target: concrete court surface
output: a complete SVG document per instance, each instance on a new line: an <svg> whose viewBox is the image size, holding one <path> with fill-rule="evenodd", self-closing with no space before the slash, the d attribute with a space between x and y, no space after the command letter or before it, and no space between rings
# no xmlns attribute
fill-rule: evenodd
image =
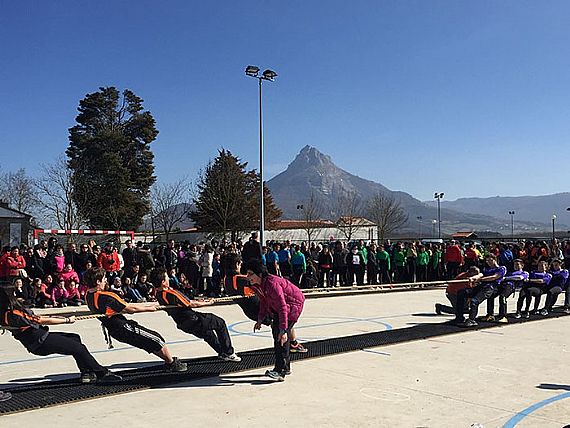
<svg viewBox="0 0 570 428"><path fill-rule="evenodd" d="M0 417L1 428L36 425L66 427L89 426L112 422L114 426L129 427L163 426L176 423L180 426L257 427L273 426L380 427L562 427L570 422L570 342L567 338L570 327L570 317L513 325L370 349L339 355L293 362L293 374L280 384L263 377L264 368L162 388L119 395ZM339 297L308 300L297 328L299 338L306 341L409 326L419 323L443 322L450 317L433 315L434 302L445 300L443 290L423 291ZM71 357L38 357L31 355L9 335L0 335L0 389L17 384L76 376L76 367ZM87 320L51 329L78 332L99 361L115 369L125 369L158 362L155 357L116 342L114 350L106 350L98 320ZM214 354L205 343L177 330L171 320L163 313L133 315L142 324L160 331L170 344L173 354L187 358ZM208 308L228 321L236 351L272 346L268 328L257 334L251 333L253 322L247 320L236 305ZM515 300L510 298L509 308L514 307Z"/></svg>

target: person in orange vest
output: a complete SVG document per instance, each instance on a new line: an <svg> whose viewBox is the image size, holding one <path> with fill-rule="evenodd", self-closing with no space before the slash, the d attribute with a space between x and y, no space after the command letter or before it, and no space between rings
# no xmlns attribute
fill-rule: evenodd
<svg viewBox="0 0 570 428"><path fill-rule="evenodd" d="M205 340L211 348L218 353L219 358L225 361L236 362L240 362L241 358L235 353L225 321L221 318L211 313L203 313L194 311L193 309L210 305L214 302L210 300L191 300L181 292L170 288L168 275L164 268L157 268L151 272L151 281L156 289L156 298L161 305L168 306L176 306L176 308L170 308L166 309L167 314L175 321L177 328L189 334Z"/></svg>
<svg viewBox="0 0 570 428"><path fill-rule="evenodd" d="M75 360L80 372L80 383L87 383L98 382L109 383L121 381L121 377L112 373L98 363L82 342L80 336L74 333L50 332L47 326L51 325L70 324L75 322L75 316L63 317L36 315L30 310L23 307L16 297L14 287L10 285L3 284L0 288L0 322L2 327L10 331L15 339L22 343L27 350L34 355L45 356L54 354L71 355Z"/></svg>
<svg viewBox="0 0 570 428"><path fill-rule="evenodd" d="M446 296L450 302L451 306L444 305L439 303L435 303L435 312L439 315L444 314L456 314L457 298L458 294L461 290L474 287L476 283L470 280L470 278L475 277L480 274L479 268L475 266L471 266L467 272L463 272L457 275L453 280L459 282L451 282L446 289ZM468 313L468 301L466 300L463 313Z"/></svg>
<svg viewBox="0 0 570 428"><path fill-rule="evenodd" d="M106 291L108 283L107 277L103 268L93 268L85 273L84 280L89 288L86 294L86 303L93 313L107 315L99 319L103 325L107 341L110 347L112 338L155 355L164 361L166 370L174 372L182 372L187 370L187 364L172 355L163 337L157 332L143 326L132 320L127 319L122 313L156 312L156 306L142 303L127 303L114 293Z"/></svg>

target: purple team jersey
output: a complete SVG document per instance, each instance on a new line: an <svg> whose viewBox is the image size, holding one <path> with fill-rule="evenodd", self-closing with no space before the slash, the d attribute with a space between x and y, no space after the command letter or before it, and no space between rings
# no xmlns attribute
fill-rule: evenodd
<svg viewBox="0 0 570 428"><path fill-rule="evenodd" d="M518 270L510 273L504 278L505 281L513 285L517 288L521 287L523 282L528 280L529 278L529 273L523 270Z"/></svg>
<svg viewBox="0 0 570 428"><path fill-rule="evenodd" d="M548 272L543 272L533 271L530 275L530 279L541 279L545 282L541 285L548 285L552 279L552 275Z"/></svg>
<svg viewBox="0 0 570 428"><path fill-rule="evenodd" d="M551 270L550 272L552 276L551 282L553 287L554 286L558 286L562 288L566 285L569 275L569 273L567 269L556 270Z"/></svg>
<svg viewBox="0 0 570 428"><path fill-rule="evenodd" d="M499 278L491 281L485 282L488 284L492 284L497 285L501 283L507 272L507 271L506 267L502 266L497 266L499 267L488 267L483 270L483 273L484 277L496 275L499 275Z"/></svg>

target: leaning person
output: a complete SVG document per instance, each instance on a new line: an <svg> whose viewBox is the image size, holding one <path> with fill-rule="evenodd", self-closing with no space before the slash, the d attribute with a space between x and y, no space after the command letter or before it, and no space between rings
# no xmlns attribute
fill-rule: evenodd
<svg viewBox="0 0 570 428"><path fill-rule="evenodd" d="M89 288L86 294L86 302L90 310L95 313L107 315L99 319L109 336L119 341L153 354L164 360L166 371L181 372L187 370L187 364L172 356L163 338L160 334L124 317L123 312L129 313L156 312L156 306L146 304L127 303L114 293L106 291L107 281L106 271L102 268L93 268L85 273L84 280ZM107 338L110 346L111 346L111 339Z"/></svg>
<svg viewBox="0 0 570 428"><path fill-rule="evenodd" d="M11 332L14 338L23 344L26 349L34 355L45 356L53 354L71 355L75 360L81 374L80 383L89 383L96 382L109 383L121 381L121 377L112 373L96 361L82 342L80 336L74 333L50 332L47 326L51 325L70 324L75 322L75 316L66 317L44 316L35 315L32 311L23 307L16 297L13 286L9 285L0 287L0 319L3 328Z"/></svg>
<svg viewBox="0 0 570 428"><path fill-rule="evenodd" d="M448 284L445 292L447 297L451 304L451 306L438 303L435 304L435 310L436 314L441 315L442 313L451 314L456 314L457 310L457 301L459 292L465 289L475 287L475 282L469 279L480 275L480 272L479 268L475 266L471 266L466 272L463 272L456 276L453 281ZM469 312L469 300L465 299L464 304L463 313L465 314Z"/></svg>
<svg viewBox="0 0 570 428"><path fill-rule="evenodd" d="M462 324L466 327L472 327L477 326L476 318L478 310L478 306L484 301L497 294L497 290L507 272L506 266L499 266L496 255L488 254L485 259L487 266L482 273L471 278L479 283L473 288L465 289L458 293L458 303L456 309L456 321L462 323L463 321L463 306L467 297L471 298L469 305L469 318ZM494 318L488 314L483 320L489 321L494 320Z"/></svg>
<svg viewBox="0 0 570 428"><path fill-rule="evenodd" d="M226 274L224 280L224 288L227 295L232 296L242 295L244 297L235 301L235 302L242 310L245 316L253 321L257 321L260 308L260 302L259 297L254 294L251 289L246 275L239 274L242 266L242 262L240 254L230 253L226 255L225 261L226 265L225 270ZM296 339L296 330L293 328L290 335L290 352L295 353L307 353L308 349ZM270 327L272 322L272 318L271 314L267 314L261 323Z"/></svg>
<svg viewBox="0 0 570 428"><path fill-rule="evenodd" d="M275 380L284 381L286 375L290 373L290 350L291 330L299 318L302 312L305 298L301 290L288 280L269 274L260 260L251 260L246 265L247 278L253 290L260 300L260 308L257 321L254 327L254 331L259 330L265 317L269 314L273 314L272 327L272 333L274 341L275 367L271 370L266 371L266 375Z"/></svg>
<svg viewBox="0 0 570 428"><path fill-rule="evenodd" d="M207 301L189 300L185 295L178 291L170 288L168 275L164 268L159 268L151 271L151 281L156 290L156 298L161 305L170 306L176 306L176 308L169 308L165 310L171 318L175 321L177 328L189 334L205 340L223 361L240 362L241 358L235 354L227 327L225 321L221 318L211 313L206 313L196 312L192 309L211 305L213 301Z"/></svg>

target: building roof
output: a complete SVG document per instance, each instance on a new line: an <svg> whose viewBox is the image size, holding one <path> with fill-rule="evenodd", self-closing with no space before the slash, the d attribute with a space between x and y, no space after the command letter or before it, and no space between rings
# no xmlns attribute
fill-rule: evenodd
<svg viewBox="0 0 570 428"><path fill-rule="evenodd" d="M453 237L451 238L458 239L469 239L476 238L478 237L476 233L472 231L468 231L466 232L457 232L451 236Z"/></svg>
<svg viewBox="0 0 570 428"><path fill-rule="evenodd" d="M7 203L0 201L0 218L25 219L23 220L30 219L32 216L11 208L9 208Z"/></svg>
<svg viewBox="0 0 570 428"><path fill-rule="evenodd" d="M281 229L302 229L307 227L307 221L303 220L280 220L275 222L271 228L276 230ZM315 228L321 228L334 226L333 222L329 220L324 220L318 219L320 220L315 220L310 223L310 227Z"/></svg>
<svg viewBox="0 0 570 428"><path fill-rule="evenodd" d="M337 227L346 227L350 226L357 227L368 227L375 226L375 223L363 217L353 216L340 216L337 222Z"/></svg>

